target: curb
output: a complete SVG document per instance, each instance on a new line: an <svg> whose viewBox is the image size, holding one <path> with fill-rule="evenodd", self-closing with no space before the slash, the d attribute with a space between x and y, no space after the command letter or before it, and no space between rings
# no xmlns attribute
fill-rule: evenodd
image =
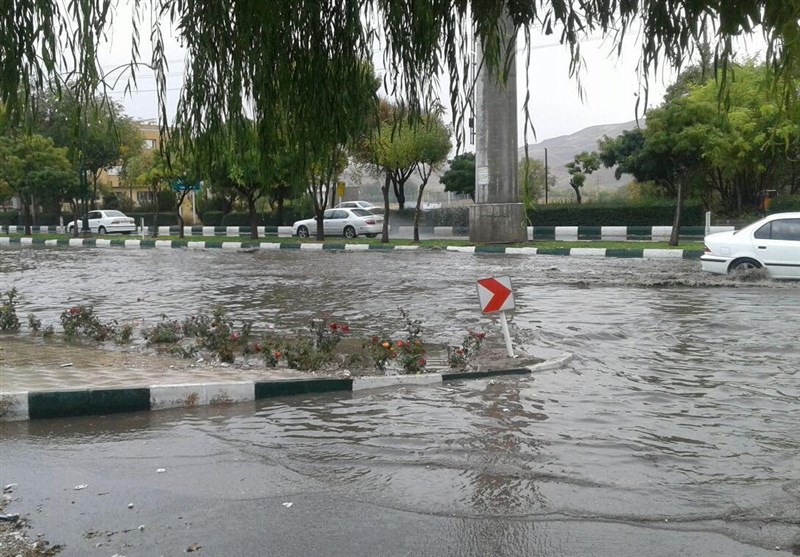
<svg viewBox="0 0 800 557"><path fill-rule="evenodd" d="M297 250L309 252L330 251L428 251L439 250L443 248L427 248L415 245L353 244L338 242L282 242L236 241L213 243L192 240L122 239L87 239L77 238L48 240L32 237L0 237L0 246L7 245L60 247L73 247L143 249L150 248L246 250ZM674 259L699 260L703 252L698 250L642 248L561 248L509 247L489 245L477 246L447 246L443 249L449 252L472 254L541 255L605 258Z"/></svg>
<svg viewBox="0 0 800 557"><path fill-rule="evenodd" d="M566 241L593 240L624 241L629 240L669 240L673 226L527 226L527 240L562 240ZM184 235L194 237L237 237L250 236L251 226L183 226ZM441 238L469 236L469 227L455 226L420 226L419 233ZM259 236L291 237L292 226L258 226L257 231ZM701 239L707 234L704 226L682 226L680 230L681 236L685 238L695 237ZM31 226L32 233L64 233L63 226ZM390 232L402 235L413 235L413 226L389 224ZM166 236L179 234L180 230L179 226L158 226L158 234ZM24 226L0 226L0 233L24 233ZM717 225L709 227L709 233L736 230L733 225ZM152 227L146 227L145 230L148 234ZM137 228L137 233L141 233L141 228Z"/></svg>
<svg viewBox="0 0 800 557"><path fill-rule="evenodd" d="M157 410L173 408L231 404L269 398L329 392L351 392L407 385L429 385L452 381L476 379L513 375L523 375L561 368L573 358L573 354L565 353L558 357L531 366L500 370L457 373L435 373L414 375L376 376L349 378L324 378L185 384L157 385L142 387L102 389L68 389L57 391L37 391L0 393L0 421L20 421Z"/></svg>

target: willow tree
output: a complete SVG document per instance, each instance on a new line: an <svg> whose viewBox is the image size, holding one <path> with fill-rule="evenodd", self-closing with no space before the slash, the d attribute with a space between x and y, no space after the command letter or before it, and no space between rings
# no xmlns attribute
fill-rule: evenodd
<svg viewBox="0 0 800 557"><path fill-rule="evenodd" d="M555 34L571 53L570 71L578 74L581 64L581 41L590 33L604 35L618 50L635 35L642 38L639 68L643 76L663 62L679 68L705 41L714 45L715 67L720 68L723 83L737 36L761 30L768 46L766 56L776 88L788 93L793 87L790 78L800 75L800 2L781 0L668 0L507 0L503 2L456 0L421 2L414 0L278 0L265 5L263 0L132 0L134 28L129 80L132 87L144 63L155 71L162 125L169 123L166 101L168 67L161 26L170 26L186 50L185 78L176 122L191 138L223 125L233 117L250 112L259 125L259 140L267 149L282 131L271 126L284 108L297 119L288 131L291 144L300 146L310 161L326 156L361 109L360 94L353 94L363 76L364 64L383 51L387 92L412 106L430 106L438 93L437 76L447 73L457 141L463 140L462 111L472 93L470 48L476 36L482 43L483 59L478 63L496 71L501 80L507 73L509 54L516 41L504 41L498 24L506 13L528 46L533 33ZM110 81L97 60L98 41L110 31L119 0L85 0L70 2L13 0L0 9L0 102L8 105L11 119L21 114L33 91L59 85L57 79L66 73L77 85L81 98L89 98ZM152 59L142 60L144 36L152 43Z"/></svg>

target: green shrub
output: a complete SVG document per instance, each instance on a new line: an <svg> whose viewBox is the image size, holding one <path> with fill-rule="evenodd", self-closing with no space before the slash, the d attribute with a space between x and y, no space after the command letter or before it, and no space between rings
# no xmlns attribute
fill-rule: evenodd
<svg viewBox="0 0 800 557"><path fill-rule="evenodd" d="M800 195L780 195L773 199L769 209L769 213L791 212L800 211Z"/></svg>
<svg viewBox="0 0 800 557"><path fill-rule="evenodd" d="M17 331L20 327L20 322L17 316L15 299L17 295L16 287L12 289L6 292L7 301L3 301L0 305L0 330L5 331ZM2 292L0 292L0 297L2 296Z"/></svg>
<svg viewBox="0 0 800 557"><path fill-rule="evenodd" d="M224 215L221 211L214 210L210 210L203 213L201 218L203 225L208 226L220 226L222 219Z"/></svg>
<svg viewBox="0 0 800 557"><path fill-rule="evenodd" d="M19 224L19 219L20 217L18 211L8 211L4 212L0 212L0 226L15 226Z"/></svg>

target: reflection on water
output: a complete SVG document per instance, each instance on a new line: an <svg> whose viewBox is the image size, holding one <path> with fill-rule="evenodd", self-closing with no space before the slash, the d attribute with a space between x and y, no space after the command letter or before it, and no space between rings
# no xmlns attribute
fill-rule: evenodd
<svg viewBox="0 0 800 557"><path fill-rule="evenodd" d="M476 279L495 274L512 276L517 306L511 325L516 344L552 347L575 352L570 368L526 378L515 377L368 393L354 396L332 395L275 400L231 410L224 420L200 419L191 424L262 459L279 460L289 468L381 506L472 520L483 517L504 517L527 521L524 526L503 522L509 544L521 549L534 536L538 548L554 542L543 523L573 517L615 521L713 531L759 547L777 540L786 548L800 540L800 341L800 283L743 282L700 274L698 262L480 256L444 253L239 253L183 251L0 250L0 290L18 286L22 316L34 311L52 322L68 303L92 303L103 318L150 320L163 313L181 317L223 302L235 319L252 319L257 327L303 327L308 317L325 311L348 321L357 333L400 330L399 306L423 321L425 336L439 342L458 342L466 329L482 327L497 335L497 324L477 311ZM481 522L464 529L461 549L471 547L483 528L498 528L497 522Z"/></svg>

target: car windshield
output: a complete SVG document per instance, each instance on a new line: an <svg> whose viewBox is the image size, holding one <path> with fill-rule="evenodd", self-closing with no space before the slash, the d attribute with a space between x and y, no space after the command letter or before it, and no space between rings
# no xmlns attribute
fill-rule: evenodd
<svg viewBox="0 0 800 557"><path fill-rule="evenodd" d="M110 210L105 212L107 217L124 217L127 216L123 213L119 211L115 210Z"/></svg>

